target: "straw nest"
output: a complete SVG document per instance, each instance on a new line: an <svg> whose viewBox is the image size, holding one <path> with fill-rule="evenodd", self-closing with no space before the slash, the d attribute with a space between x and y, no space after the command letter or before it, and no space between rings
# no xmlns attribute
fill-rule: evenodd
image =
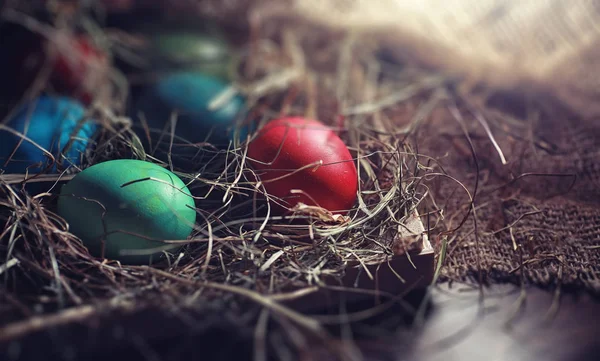
<svg viewBox="0 0 600 361"><path fill-rule="evenodd" d="M427 185L433 178L446 176L435 160L420 152L413 133L441 102L454 103L445 77L380 60L377 44L346 33L327 33L291 22L274 22L250 27L237 49L240 57L232 90L244 94L250 110L248 118L261 124L281 115L298 115L321 120L335 130L349 147L358 168L359 195L354 209L344 218L315 207L296 207L293 217L284 218L271 212L272 203L278 200L267 197L248 165L246 143L234 144L222 152L207 144L193 144L198 150L190 168L178 169L153 157L152 151L141 146L147 131L133 128L139 120L124 116L130 79L111 66L107 82L89 107L89 115L100 121L102 129L84 158L82 168L110 159L128 158L144 159L173 169L188 185L196 201L198 217L194 232L182 250L148 266L133 266L91 257L79 239L70 233L68 224L55 213L58 188L81 169L72 166L55 175L2 175L0 187L2 301L2 341L16 339L36 330L89 317L107 310L136 310L153 305L175 313L183 309L204 309L217 302L221 311L248 316L235 318L244 328L259 320L254 341L266 343L266 324L282 324L283 343L302 350L296 330L328 339L324 324L338 321L304 315L286 306L284 302L339 282L348 262L367 262L375 258L384 260L415 247L412 242L394 243L394 237L410 212L418 207L429 222L429 230L435 240L439 212ZM120 30L105 28L89 12L80 11L67 24L91 35L112 57L126 61L137 39ZM8 7L3 14L5 21L17 22L55 42L67 30L43 23L20 9ZM42 182L50 192L30 195L23 188L28 182ZM41 322L27 319L41 311ZM37 85L46 81L38 77ZM39 87L28 94L35 95Z"/></svg>

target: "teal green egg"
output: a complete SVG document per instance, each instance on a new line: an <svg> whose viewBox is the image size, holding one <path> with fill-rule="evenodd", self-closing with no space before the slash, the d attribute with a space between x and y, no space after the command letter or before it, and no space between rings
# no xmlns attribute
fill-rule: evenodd
<svg viewBox="0 0 600 361"><path fill-rule="evenodd" d="M164 240L172 240L185 241L192 232L196 217L193 199L188 188L177 175L153 163L137 160L120 159L99 163L84 170L62 187L58 203L58 214L68 222L70 232L80 238L92 255L131 264L147 263L162 257L164 251L176 252L180 245L163 243Z"/></svg>
<svg viewBox="0 0 600 361"><path fill-rule="evenodd" d="M237 123L245 115L245 100L239 95L232 96L222 104L213 109L210 105L215 98L228 88L229 84L221 80L202 73L187 71L182 71L169 74L143 90L136 104L133 115L142 113L151 128L162 130L174 112L178 113L175 135L193 143L209 142L218 147L227 147L231 140L237 137L241 140L245 139L251 128Z"/></svg>

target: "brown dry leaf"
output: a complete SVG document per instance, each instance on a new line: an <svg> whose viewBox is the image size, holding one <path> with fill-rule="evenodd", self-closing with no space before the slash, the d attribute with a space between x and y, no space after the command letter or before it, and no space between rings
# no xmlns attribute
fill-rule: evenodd
<svg viewBox="0 0 600 361"><path fill-rule="evenodd" d="M296 213L300 213L312 216L317 218L322 221L326 223L346 224L351 221L350 217L338 214L334 214L327 210L323 208L316 206L310 206L300 202L295 206L291 210Z"/></svg>

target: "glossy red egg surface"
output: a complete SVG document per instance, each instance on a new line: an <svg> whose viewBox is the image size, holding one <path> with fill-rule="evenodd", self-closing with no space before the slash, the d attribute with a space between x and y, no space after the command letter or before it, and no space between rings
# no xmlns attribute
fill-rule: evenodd
<svg viewBox="0 0 600 361"><path fill-rule="evenodd" d="M262 128L248 146L248 154L251 166L256 172L269 195L280 198L285 206L290 208L301 202L308 205L317 205L337 214L344 214L353 207L357 196L357 171L352 156L343 141L329 128L319 121L296 117L287 117L274 120ZM300 189L301 193L291 192ZM312 164L316 166L302 168Z"/></svg>

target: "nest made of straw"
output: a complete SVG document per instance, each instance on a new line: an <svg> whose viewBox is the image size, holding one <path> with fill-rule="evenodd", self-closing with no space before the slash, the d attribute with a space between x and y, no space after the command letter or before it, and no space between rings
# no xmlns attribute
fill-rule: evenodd
<svg viewBox="0 0 600 361"><path fill-rule="evenodd" d="M478 285L501 281L536 284L560 289L565 286L597 293L600 288L598 263L598 152L599 130L595 123L566 111L550 99L493 94L484 105L469 102L447 78L430 70L383 61L375 38L288 18L274 19L247 10L252 1L203 1L198 5L234 34L242 59L236 75L235 88L246 95L253 119L261 123L281 115L301 115L319 119L332 127L349 146L359 170L360 194L356 207L345 220L313 208L298 209L293 222L267 214L264 193L256 181L246 177L245 143L235 144L222 153L206 145L198 146L199 153L212 162L200 162L193 170L174 169L190 185L198 205L198 226L185 250L151 266L132 266L91 258L78 239L68 232L66 224L53 212L56 198L48 193L32 197L22 191L22 177L1 176L2 232L0 275L2 279L2 341L18 340L36 331L61 325L107 319L118 325L115 315L147 309L165 312L184 320L185 327L231 325L229 332L246 330L258 359L264 359L267 348L278 356L314 358L315 349L306 345L321 342L338 355L355 360L361 353L340 348L324 326L359 319L378 311L331 317L305 316L285 306L285 302L338 282L349 262L388 259L397 229L411 210L418 209L434 244L440 251L439 280L475 280ZM105 160L125 157L160 162L142 144L144 133L135 130L124 112L130 82L111 67L111 98L98 97L89 110L103 125L94 150L85 156L83 167ZM86 21L84 28L116 58L131 60L136 39L125 32ZM27 24L35 32L35 18L23 12L4 12L3 18ZM402 252L414 243L402 243ZM57 176L45 175L46 180L57 180Z"/></svg>
<svg viewBox="0 0 600 361"><path fill-rule="evenodd" d="M136 131L123 111L128 91L124 76L116 69L109 69L110 92L101 92L89 108L89 114L99 121L102 128L92 149L84 157L83 168L108 159L131 158L156 162L172 169L189 185L197 204L198 223L184 250L150 266L131 266L91 257L79 239L68 232L68 225L55 213L56 195L52 192L81 169L71 168L58 175L3 175L1 186L1 237L3 308L0 317L4 326L1 340L6 342L43 328L88 318L106 310L137 310L153 305L166 310L185 308L201 310L218 301L223 312L248 314L248 318L239 318L240 325L248 327L263 307L279 323L323 336L327 335L318 321L295 312L279 303L339 282L348 263L383 262L393 256L419 247L417 241L398 242L395 236L406 218L428 194L425 175L437 173L434 160L420 154L410 139L415 128L447 94L442 76L384 64L376 56L377 46L345 34L331 33L324 39L320 29L264 24L237 50L242 54L234 88L246 96L251 117L261 124L272 118L285 115L299 115L320 120L333 128L346 143L354 156L359 175L359 195L356 207L345 217L336 217L324 209L298 206L292 219L272 215L259 183L247 176L246 142L231 145L226 151L218 151L208 144L196 145L198 151L189 168L180 169L154 158L152 152L141 145L145 132ZM125 32L98 26L80 27L90 23L89 13L76 12L68 23L86 31L113 55L125 52L132 40ZM5 20L24 23L31 32L51 28L31 15L17 8L7 10ZM48 193L30 194L24 189L27 183L40 181L47 185ZM45 36L54 42L65 29L52 29ZM32 323L28 318L41 313L44 321ZM294 344L291 333L285 336Z"/></svg>

